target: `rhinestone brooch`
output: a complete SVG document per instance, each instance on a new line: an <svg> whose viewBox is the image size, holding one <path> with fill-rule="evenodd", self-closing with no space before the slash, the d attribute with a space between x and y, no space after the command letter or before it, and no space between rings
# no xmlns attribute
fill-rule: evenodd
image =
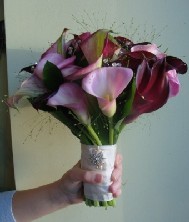
<svg viewBox="0 0 189 222"><path fill-rule="evenodd" d="M91 153L89 158L91 165L95 166L97 169L103 169L104 161L105 158L103 158L103 153L102 151L98 149L96 149L92 150L92 153Z"/></svg>

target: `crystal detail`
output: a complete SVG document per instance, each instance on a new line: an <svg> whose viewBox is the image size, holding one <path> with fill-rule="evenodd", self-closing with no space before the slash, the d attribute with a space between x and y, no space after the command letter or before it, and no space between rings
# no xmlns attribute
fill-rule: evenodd
<svg viewBox="0 0 189 222"><path fill-rule="evenodd" d="M119 63L113 62L112 65L112 67L121 67L121 63Z"/></svg>
<svg viewBox="0 0 189 222"><path fill-rule="evenodd" d="M94 149L90 155L89 159L91 164L92 165L96 167L98 169L102 169L104 164L104 161L102 161L106 158L103 158L103 153L102 151L98 149Z"/></svg>
<svg viewBox="0 0 189 222"><path fill-rule="evenodd" d="M108 63L108 59L106 58L104 59L103 60L104 63Z"/></svg>
<svg viewBox="0 0 189 222"><path fill-rule="evenodd" d="M72 55L73 51L73 47L68 47L68 54L71 55Z"/></svg>

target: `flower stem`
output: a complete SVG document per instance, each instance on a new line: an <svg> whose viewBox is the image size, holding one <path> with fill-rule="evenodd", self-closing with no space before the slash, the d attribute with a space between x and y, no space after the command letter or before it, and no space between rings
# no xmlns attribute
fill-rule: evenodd
<svg viewBox="0 0 189 222"><path fill-rule="evenodd" d="M108 208L106 207L112 206L110 207L115 207L116 205L115 199L108 201L100 201L88 199L86 197L85 202L85 204L90 207L93 207L91 206L96 207L105 207L106 210Z"/></svg>
<svg viewBox="0 0 189 222"><path fill-rule="evenodd" d="M124 122L122 122L119 128L119 133L121 133L121 132L124 128L126 125Z"/></svg>
<svg viewBox="0 0 189 222"><path fill-rule="evenodd" d="M109 144L112 145L114 144L114 131L112 122L112 118L109 118Z"/></svg>
<svg viewBox="0 0 189 222"><path fill-rule="evenodd" d="M92 137L94 144L99 146L102 145L102 144L98 136L94 130L93 129L91 125L90 124L86 126L87 128L87 129Z"/></svg>

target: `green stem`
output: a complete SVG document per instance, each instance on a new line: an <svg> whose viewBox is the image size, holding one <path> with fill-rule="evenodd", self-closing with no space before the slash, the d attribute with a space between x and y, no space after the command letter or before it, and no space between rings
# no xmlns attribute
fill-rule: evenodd
<svg viewBox="0 0 189 222"><path fill-rule="evenodd" d="M116 206L116 202L115 199L108 201L101 201L93 200L86 198L85 200L85 204L90 207L93 207L91 206L96 207L105 207L105 209L106 209L111 206L111 207L115 207Z"/></svg>
<svg viewBox="0 0 189 222"><path fill-rule="evenodd" d="M114 134L113 123L112 125L113 121L112 123L112 118L109 118L109 144L112 145L114 144Z"/></svg>
<svg viewBox="0 0 189 222"><path fill-rule="evenodd" d="M86 127L88 131L92 137L95 144L96 145L101 146L102 144L99 138L98 137L98 136L94 130L93 129L91 125L87 125Z"/></svg>
<svg viewBox="0 0 189 222"><path fill-rule="evenodd" d="M124 128L126 125L124 122L122 122L119 127L119 133L121 133L121 132Z"/></svg>

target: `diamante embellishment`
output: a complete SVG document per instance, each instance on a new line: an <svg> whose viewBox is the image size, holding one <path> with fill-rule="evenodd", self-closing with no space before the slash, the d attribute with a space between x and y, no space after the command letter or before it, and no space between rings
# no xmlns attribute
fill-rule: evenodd
<svg viewBox="0 0 189 222"><path fill-rule="evenodd" d="M106 158L103 158L103 152L99 149L93 149L91 154L90 155L89 159L91 164L94 166L96 166L97 169L102 169L104 164L104 161L102 161Z"/></svg>

